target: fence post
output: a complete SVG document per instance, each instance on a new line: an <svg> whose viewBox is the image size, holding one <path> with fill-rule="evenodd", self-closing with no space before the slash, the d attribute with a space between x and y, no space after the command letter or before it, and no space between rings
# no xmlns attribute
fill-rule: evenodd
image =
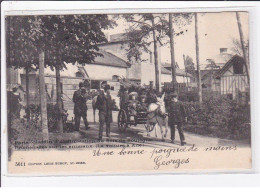
<svg viewBox="0 0 260 194"><path fill-rule="evenodd" d="M39 78L40 98L41 116L41 127L43 135L43 140L48 140L48 128L47 111L46 93L45 87L44 74L44 52L41 52L39 55Z"/></svg>

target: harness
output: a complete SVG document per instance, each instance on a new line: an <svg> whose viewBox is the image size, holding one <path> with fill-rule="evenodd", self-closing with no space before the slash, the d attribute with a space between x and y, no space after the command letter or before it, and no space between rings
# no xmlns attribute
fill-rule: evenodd
<svg viewBox="0 0 260 194"><path fill-rule="evenodd" d="M157 103L158 107L153 111L151 111L147 113L147 119L150 120L154 118L156 118L157 123L158 121L156 116L158 115L161 116L160 114L159 113L160 109L160 105L158 104ZM164 118L164 120L167 115L167 113L164 113L162 116L162 117ZM152 117L149 117L149 113L151 116L151 113L154 113Z"/></svg>

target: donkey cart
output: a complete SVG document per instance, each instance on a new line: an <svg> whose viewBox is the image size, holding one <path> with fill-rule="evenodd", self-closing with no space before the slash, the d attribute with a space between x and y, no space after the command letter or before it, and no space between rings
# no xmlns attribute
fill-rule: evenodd
<svg viewBox="0 0 260 194"><path fill-rule="evenodd" d="M120 132L126 132L127 128L130 126L137 126L138 124L142 124L144 125L146 130L149 128L149 132L150 132L154 129L155 125L148 127L147 122L147 115L148 113L144 111L136 111L138 112L134 115L130 114L129 110L121 109L120 110L118 114L118 128Z"/></svg>

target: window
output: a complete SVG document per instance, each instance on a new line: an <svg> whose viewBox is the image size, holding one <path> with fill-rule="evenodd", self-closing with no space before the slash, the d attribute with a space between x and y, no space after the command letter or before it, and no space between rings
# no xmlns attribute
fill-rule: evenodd
<svg viewBox="0 0 260 194"><path fill-rule="evenodd" d="M114 81L118 81L119 77L120 76L114 75L112 77L113 82Z"/></svg>
<svg viewBox="0 0 260 194"><path fill-rule="evenodd" d="M234 74L243 74L243 64L240 62L238 62L233 65L233 70Z"/></svg>
<svg viewBox="0 0 260 194"><path fill-rule="evenodd" d="M91 80L91 89L100 89L100 81L96 80Z"/></svg>
<svg viewBox="0 0 260 194"><path fill-rule="evenodd" d="M77 72L76 73L76 77L84 77L83 73L79 71Z"/></svg>
<svg viewBox="0 0 260 194"><path fill-rule="evenodd" d="M106 87L104 86L107 85L107 81L102 81L101 84L101 88L102 88Z"/></svg>

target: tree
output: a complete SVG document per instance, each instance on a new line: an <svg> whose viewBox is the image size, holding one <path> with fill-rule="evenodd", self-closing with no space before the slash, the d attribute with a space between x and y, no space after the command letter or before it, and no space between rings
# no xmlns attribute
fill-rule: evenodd
<svg viewBox="0 0 260 194"><path fill-rule="evenodd" d="M133 25L130 28L126 30L127 32L128 45L128 49L126 49L127 53L128 60L130 61L134 58L136 61L141 60L142 62L141 56L143 52L151 53L150 46L153 42L153 48L155 71L155 82L157 92L160 88L159 75L159 71L158 50L158 46L161 42L161 39L165 32L162 30L165 26L163 21L164 19L162 14L156 14L158 15L150 14L125 14L121 16L129 23Z"/></svg>
<svg viewBox="0 0 260 194"><path fill-rule="evenodd" d="M34 26L32 22L34 18L33 16L6 16L6 30L7 34L6 38L7 54L7 67L18 69L25 69L26 73L26 90L27 120L31 119L30 118L29 106L30 104L29 81L29 72L36 69L38 67L37 45L34 44L35 39L34 35L35 35Z"/></svg>
<svg viewBox="0 0 260 194"><path fill-rule="evenodd" d="M232 39L232 47L231 49L233 53L242 57L243 57L242 45L241 44L240 40L233 38ZM248 48L249 41L248 40L244 43L246 48Z"/></svg>
<svg viewBox="0 0 260 194"><path fill-rule="evenodd" d="M174 48L174 34L172 24L172 13L170 13L169 16L169 30L170 44L171 60L172 77L173 88L174 92L176 89L175 87L177 82L176 77L176 68L175 63Z"/></svg>
<svg viewBox="0 0 260 194"><path fill-rule="evenodd" d="M206 60L210 63L206 66L206 69L210 69L211 70L215 69L219 69L220 67L216 65L215 61L212 59L208 59Z"/></svg>
<svg viewBox="0 0 260 194"><path fill-rule="evenodd" d="M187 74L189 73L190 74L194 77L196 77L195 66L195 65L192 58L191 57L187 55L188 56L183 55L184 64L187 80L187 86L188 84L188 78Z"/></svg>
<svg viewBox="0 0 260 194"><path fill-rule="evenodd" d="M240 16L238 12L236 12L236 16L238 27L240 39L241 49L242 47L243 57L245 62L246 74L247 72L248 85L250 82L249 72L248 68L249 70L248 65L249 65L248 63L248 59L245 46L243 33L241 25Z"/></svg>
<svg viewBox="0 0 260 194"><path fill-rule="evenodd" d="M141 58L142 52L147 52L147 53L151 52L150 50L150 46L153 42L154 51L154 55L156 86L156 90L159 91L159 87L160 85L159 80L158 53L158 46L162 46L168 44L169 42L168 40L170 36L170 28L175 35L175 36L184 35L184 30L180 29L185 26L191 17L191 15L187 13L173 13L172 21L178 25L180 31L178 33L169 27L169 19L167 18L168 14L127 14L123 15L127 22L133 24L127 31L128 42L129 47L127 50L128 61L133 58L136 60L142 60Z"/></svg>
<svg viewBox="0 0 260 194"><path fill-rule="evenodd" d="M198 16L197 14L199 13L195 13L195 35L196 51L196 55L197 71L197 78L198 88L199 102L202 102L202 95L201 80L200 69L199 54L199 45L198 30Z"/></svg>
<svg viewBox="0 0 260 194"><path fill-rule="evenodd" d="M192 58L190 56L186 55L187 56L183 55L185 69L186 71L187 72L191 74L193 74L193 73L195 70L195 65Z"/></svg>
<svg viewBox="0 0 260 194"><path fill-rule="evenodd" d="M45 67L49 66L51 69L56 71L56 85L58 112L57 127L60 132L63 132L63 126L61 114L62 112L61 87L60 82L60 71L65 68L68 63L76 64L76 62L83 65L86 63L90 63L94 61L96 56L103 56L98 52L99 50L97 44L103 42L107 41L103 32L102 29L107 29L115 24L114 20L109 20L107 15L100 14L98 15L68 15L34 16L26 17L22 24L26 26L28 25L32 31L31 36L25 35L26 38L23 44L28 44L32 47L39 53L44 52L45 54ZM34 41L26 41L28 38ZM26 57L30 59L30 55ZM23 30L24 27L20 25Z"/></svg>

